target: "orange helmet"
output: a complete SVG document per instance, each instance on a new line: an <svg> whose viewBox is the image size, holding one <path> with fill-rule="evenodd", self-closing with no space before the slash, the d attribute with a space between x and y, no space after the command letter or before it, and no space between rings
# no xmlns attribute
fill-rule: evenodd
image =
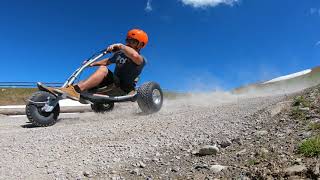
<svg viewBox="0 0 320 180"><path fill-rule="evenodd" d="M148 42L148 37L147 33L142 30L138 29L133 29L129 31L128 31L127 35L127 39L135 39L139 41L140 43L144 43L143 44L142 48L144 48Z"/></svg>

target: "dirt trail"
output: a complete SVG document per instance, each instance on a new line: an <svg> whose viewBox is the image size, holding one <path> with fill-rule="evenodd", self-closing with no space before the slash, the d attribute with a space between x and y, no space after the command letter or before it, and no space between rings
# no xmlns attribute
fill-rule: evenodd
<svg viewBox="0 0 320 180"><path fill-rule="evenodd" d="M44 128L32 128L25 117L18 118L0 117L0 179L72 179L94 177L112 178L115 173L118 177L133 177L127 176L132 168L132 163L157 156L168 156L177 154L183 149L197 148L201 145L227 138L231 139L242 135L251 125L247 117L259 110L281 101L283 96L249 98L232 96L225 93L215 93L217 94L204 95L176 101L166 101L162 110L158 113L151 115L140 115L138 107L135 103L127 104L117 104L114 111L104 114L85 113L76 115L61 116L61 120L55 126Z"/></svg>

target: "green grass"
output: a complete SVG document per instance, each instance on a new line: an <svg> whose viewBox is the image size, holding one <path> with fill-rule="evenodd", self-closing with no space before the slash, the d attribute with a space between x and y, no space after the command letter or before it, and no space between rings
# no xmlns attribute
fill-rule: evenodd
<svg viewBox="0 0 320 180"><path fill-rule="evenodd" d="M309 157L313 157L318 156L320 155L320 135L318 135L316 136L303 141L299 146L298 151L305 156Z"/></svg>
<svg viewBox="0 0 320 180"><path fill-rule="evenodd" d="M309 130L315 131L319 131L320 129L320 123L317 123L313 122L315 123L310 123L309 126Z"/></svg>
<svg viewBox="0 0 320 180"><path fill-rule="evenodd" d="M306 107L310 107L310 103L311 104L309 100L308 100L302 96L299 96L295 97L293 101L292 106L299 106Z"/></svg>
<svg viewBox="0 0 320 180"><path fill-rule="evenodd" d="M249 165L252 166L259 164L259 162L255 159L250 159L248 162Z"/></svg>
<svg viewBox="0 0 320 180"><path fill-rule="evenodd" d="M291 112L290 116L295 119L300 120L306 120L306 115L304 111L300 109L298 108L300 107L293 107L291 111Z"/></svg>

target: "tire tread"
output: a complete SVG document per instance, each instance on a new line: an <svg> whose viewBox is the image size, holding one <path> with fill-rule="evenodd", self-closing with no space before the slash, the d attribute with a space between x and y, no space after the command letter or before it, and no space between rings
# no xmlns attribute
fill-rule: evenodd
<svg viewBox="0 0 320 180"><path fill-rule="evenodd" d="M34 118L31 111L31 106L35 106L33 104L28 102L26 106L26 115L29 121L34 125L40 127L45 127L54 125L58 120L58 117L60 112L60 108L59 104L56 105L58 106L54 108L53 113L55 113L53 118L52 118L53 120L48 123L45 124L41 123ZM38 91L34 93L33 93L29 99L32 100L37 97L40 96L54 96L49 93L45 91Z"/></svg>

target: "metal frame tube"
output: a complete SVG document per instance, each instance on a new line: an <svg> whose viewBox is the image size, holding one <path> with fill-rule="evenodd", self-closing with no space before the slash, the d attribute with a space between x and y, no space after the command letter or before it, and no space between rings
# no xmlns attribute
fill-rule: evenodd
<svg viewBox="0 0 320 180"><path fill-rule="evenodd" d="M79 68L75 71L74 72L67 80L63 85L62 87L65 87L69 85L72 85L81 72L91 64L98 60L100 58L107 54L108 52L104 50L103 52L98 55L91 58L84 64Z"/></svg>

